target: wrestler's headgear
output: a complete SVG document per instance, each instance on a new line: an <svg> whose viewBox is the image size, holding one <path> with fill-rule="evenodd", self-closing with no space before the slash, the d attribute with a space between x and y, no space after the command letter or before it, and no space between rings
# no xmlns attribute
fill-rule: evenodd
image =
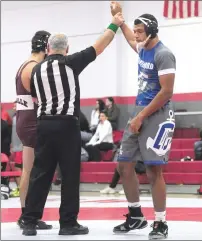
<svg viewBox="0 0 202 241"><path fill-rule="evenodd" d="M157 20L153 15L149 14L144 14L142 15L136 19L135 18L134 25L137 25L143 23L145 27L145 31L147 36L151 35L150 39L151 38L152 39L156 37L158 32L158 22Z"/></svg>
<svg viewBox="0 0 202 241"><path fill-rule="evenodd" d="M39 53L41 51L46 53L47 45L48 41L48 37L49 38L51 34L49 32L45 31L37 31L32 39L31 44L32 42L32 53Z"/></svg>

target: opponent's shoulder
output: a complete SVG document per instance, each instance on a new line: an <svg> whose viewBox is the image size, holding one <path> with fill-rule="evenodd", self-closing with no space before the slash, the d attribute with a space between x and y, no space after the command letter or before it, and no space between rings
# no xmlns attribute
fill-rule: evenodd
<svg viewBox="0 0 202 241"><path fill-rule="evenodd" d="M26 62L26 65L23 70L21 74L21 80L24 88L29 92L30 90L30 82L32 77L33 69L36 67L38 63L34 61L30 61L32 62Z"/></svg>
<svg viewBox="0 0 202 241"><path fill-rule="evenodd" d="M26 65L22 71L21 77L23 81L25 78L25 80L30 79L32 72L35 67L38 63L34 61L30 62L26 62L25 65Z"/></svg>
<svg viewBox="0 0 202 241"><path fill-rule="evenodd" d="M36 62L30 62L27 66L27 71L31 73L32 72L35 67L36 69L37 64L38 65L40 64Z"/></svg>

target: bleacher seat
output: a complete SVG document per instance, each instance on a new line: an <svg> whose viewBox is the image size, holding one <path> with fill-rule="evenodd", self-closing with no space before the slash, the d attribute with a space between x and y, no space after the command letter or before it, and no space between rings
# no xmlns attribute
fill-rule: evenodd
<svg viewBox="0 0 202 241"><path fill-rule="evenodd" d="M102 159L101 157L102 161L111 161L113 157L113 150L108 150L110 151L102 151L101 153Z"/></svg>
<svg viewBox="0 0 202 241"><path fill-rule="evenodd" d="M113 138L114 144L116 144L120 142L122 138L123 134L123 130L115 130L117 131L113 131Z"/></svg>
<svg viewBox="0 0 202 241"><path fill-rule="evenodd" d="M163 166L163 172L166 173L202 173L202 161L197 161L189 162L191 161L182 162L178 162L170 161L168 164Z"/></svg>
<svg viewBox="0 0 202 241"><path fill-rule="evenodd" d="M169 159L174 161L175 160L177 161L185 157L186 156L190 156L193 160L194 156L194 150L192 149L171 149L169 157Z"/></svg>
<svg viewBox="0 0 202 241"><path fill-rule="evenodd" d="M197 189L198 194L202 195L202 186L201 184L198 190Z"/></svg>
<svg viewBox="0 0 202 241"><path fill-rule="evenodd" d="M181 138L179 139L173 139L171 147L173 149L193 149L194 145L195 142L199 140L199 138Z"/></svg>
<svg viewBox="0 0 202 241"><path fill-rule="evenodd" d="M1 176L6 177L16 177L21 176L21 171L3 171L5 172L1 172Z"/></svg>
<svg viewBox="0 0 202 241"><path fill-rule="evenodd" d="M168 184L201 184L202 182L202 161L196 161L192 162L169 162L168 165L164 166L163 170L165 181ZM94 163L92 162L88 163L84 163L83 161L81 171L81 182L86 183L110 183L113 174L117 164L116 162L106 162ZM139 175L139 181L141 184L145 184L149 183L146 175Z"/></svg>
<svg viewBox="0 0 202 241"><path fill-rule="evenodd" d="M1 153L1 161L2 163L5 162L10 164L6 166L6 170L1 172L1 176L4 177L16 177L21 176L21 172L17 171L13 171L12 165L13 167L14 163L13 162L9 162L9 160L8 156L3 153Z"/></svg>
<svg viewBox="0 0 202 241"><path fill-rule="evenodd" d="M82 162L81 167L81 172L92 172L90 173L97 172L113 172L117 164L116 162L96 163L98 162Z"/></svg>
<svg viewBox="0 0 202 241"><path fill-rule="evenodd" d="M174 138L199 138L199 129L197 128L176 128L174 134Z"/></svg>
<svg viewBox="0 0 202 241"><path fill-rule="evenodd" d="M8 162L9 160L8 156L6 154L2 153L1 154L1 162L4 163Z"/></svg>

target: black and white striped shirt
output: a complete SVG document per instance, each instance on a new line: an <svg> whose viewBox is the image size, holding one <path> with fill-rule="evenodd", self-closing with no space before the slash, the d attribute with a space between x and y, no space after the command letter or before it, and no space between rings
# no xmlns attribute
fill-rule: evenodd
<svg viewBox="0 0 202 241"><path fill-rule="evenodd" d="M76 53L72 55L64 56L59 54L49 55L44 61L40 63L35 66L32 72L31 79L31 91L32 97L38 98L38 106L37 117L44 115L71 115L79 117L80 109L80 89L78 76L84 69L87 65L96 59L96 53L94 47L90 47L80 52Z"/></svg>

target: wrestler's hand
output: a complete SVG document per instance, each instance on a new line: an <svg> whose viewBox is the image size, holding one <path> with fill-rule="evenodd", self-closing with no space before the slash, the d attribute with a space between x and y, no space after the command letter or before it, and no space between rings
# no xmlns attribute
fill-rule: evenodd
<svg viewBox="0 0 202 241"><path fill-rule="evenodd" d="M122 7L120 3L116 1L112 1L110 5L111 11L112 16L113 16L120 12L122 13Z"/></svg>
<svg viewBox="0 0 202 241"><path fill-rule="evenodd" d="M116 14L112 19L112 23L120 27L124 22L125 21L123 17L122 12L121 14L120 12Z"/></svg>
<svg viewBox="0 0 202 241"><path fill-rule="evenodd" d="M139 134L140 132L141 127L144 119L142 115L140 114L137 115L137 116L133 118L130 122L130 125L131 131L135 133L135 134Z"/></svg>

